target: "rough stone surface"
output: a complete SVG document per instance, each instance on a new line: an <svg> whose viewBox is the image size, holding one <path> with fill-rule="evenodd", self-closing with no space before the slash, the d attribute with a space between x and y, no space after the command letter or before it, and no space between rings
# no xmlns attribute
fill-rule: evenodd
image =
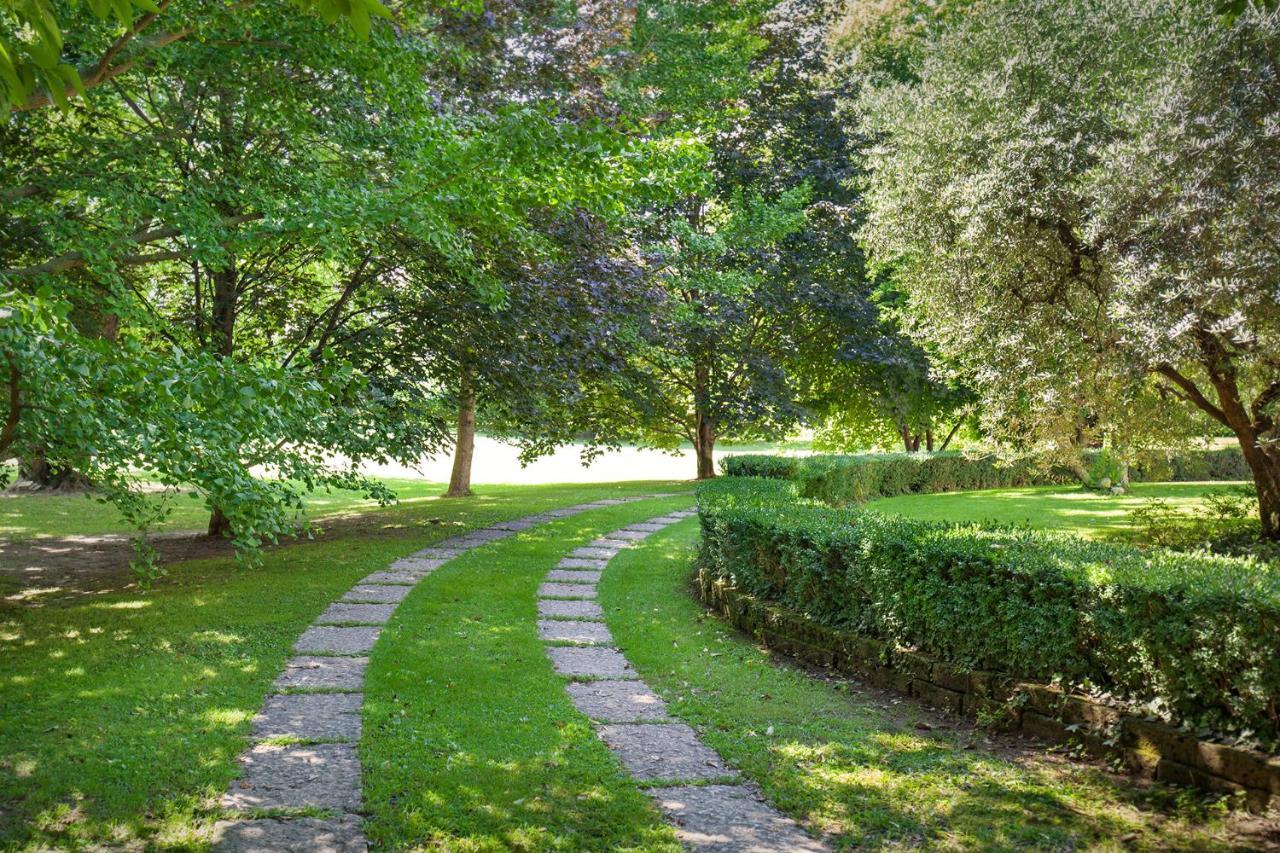
<svg viewBox="0 0 1280 853"><path fill-rule="evenodd" d="M369 603L352 603L336 602L328 607L316 620L317 625L340 623L382 624L390 619L396 607L394 603L379 604Z"/></svg>
<svg viewBox="0 0 1280 853"><path fill-rule="evenodd" d="M494 527L476 529L468 533L461 537L460 542L464 544L483 544L507 538L511 535L510 531Z"/></svg>
<svg viewBox="0 0 1280 853"><path fill-rule="evenodd" d="M545 580L572 583L584 583L593 584L599 581L602 573L597 570L576 569L570 570L556 569L548 572Z"/></svg>
<svg viewBox="0 0 1280 853"><path fill-rule="evenodd" d="M606 534L608 539L632 542L642 540L648 537L650 533L645 531L629 529L623 529Z"/></svg>
<svg viewBox="0 0 1280 853"><path fill-rule="evenodd" d="M538 595L542 597L583 598L594 599L596 595L595 585L587 584L556 583L551 582L540 585Z"/></svg>
<svg viewBox="0 0 1280 853"><path fill-rule="evenodd" d="M660 517L650 520L650 523L669 525L683 520L690 516L674 514Z"/></svg>
<svg viewBox="0 0 1280 853"><path fill-rule="evenodd" d="M369 652L373 647L381 630L375 626L350 627L312 626L303 633L295 644L295 652L302 653L362 654Z"/></svg>
<svg viewBox="0 0 1280 853"><path fill-rule="evenodd" d="M667 517L682 519L697 515L697 509L686 509L684 510L680 510L669 513Z"/></svg>
<svg viewBox="0 0 1280 853"><path fill-rule="evenodd" d="M368 584L394 585L401 584L413 586L421 579L422 575L414 572L384 570L367 575L360 583Z"/></svg>
<svg viewBox="0 0 1280 853"><path fill-rule="evenodd" d="M787 851L802 851L812 853L830 850L828 846L806 835L795 822L781 815L746 787L737 785L705 785L650 789L650 794L676 829L679 840L689 849L711 853L783 853Z"/></svg>
<svg viewBox="0 0 1280 853"><path fill-rule="evenodd" d="M542 514L547 517L555 519L569 517L578 514L583 511L586 507L568 507L566 508L550 510Z"/></svg>
<svg viewBox="0 0 1280 853"><path fill-rule="evenodd" d="M608 559L590 559L571 557L565 557L557 564L558 568L571 569L592 569L603 570L608 564Z"/></svg>
<svg viewBox="0 0 1280 853"><path fill-rule="evenodd" d="M337 819L322 819L312 818L221 821L215 824L213 832L213 849L219 853L367 853L367 844L362 833L359 818L344 817Z"/></svg>
<svg viewBox="0 0 1280 853"><path fill-rule="evenodd" d="M412 587L405 585L384 585L358 584L350 589L339 601L345 602L398 603L408 595Z"/></svg>
<svg viewBox="0 0 1280 853"><path fill-rule="evenodd" d="M600 622L568 621L559 620L543 620L538 623L539 637L544 641L599 645L612 643L612 637L605 625Z"/></svg>
<svg viewBox="0 0 1280 853"><path fill-rule="evenodd" d="M430 573L444 564L446 560L438 558L426 558L410 556L396 560L390 565L390 570L414 573L421 576Z"/></svg>
<svg viewBox="0 0 1280 853"><path fill-rule="evenodd" d="M600 728L600 736L633 776L641 780L656 780L689 781L718 778L733 774L715 752L701 743L692 729L679 723L666 725L644 724L612 724ZM567 651L603 651L595 650L563 649Z"/></svg>
<svg viewBox="0 0 1280 853"><path fill-rule="evenodd" d="M609 648L574 647L548 647L547 652L552 661L555 671L563 675L609 678L634 678L635 674L625 657L615 649Z"/></svg>
<svg viewBox="0 0 1280 853"><path fill-rule="evenodd" d="M441 560L446 562L456 557L465 552L465 549L460 546L454 547L443 547L439 544L414 552L413 556L425 559Z"/></svg>
<svg viewBox="0 0 1280 853"><path fill-rule="evenodd" d="M669 525L664 523L654 522L645 522L636 524L630 526L629 530L651 533L657 532L662 530Z"/></svg>
<svg viewBox="0 0 1280 853"><path fill-rule="evenodd" d="M276 689L317 689L360 690L368 661L367 657L298 656L290 659L275 683Z"/></svg>
<svg viewBox="0 0 1280 853"><path fill-rule="evenodd" d="M632 541L606 537L601 537L588 543L587 547L599 548L612 550L618 552L630 547L634 544Z"/></svg>
<svg viewBox="0 0 1280 853"><path fill-rule="evenodd" d="M608 560L616 555L620 549L611 547L607 548L601 547L583 546L572 551L567 555L570 557Z"/></svg>
<svg viewBox="0 0 1280 853"><path fill-rule="evenodd" d="M242 776L232 783L223 800L223 807L236 810L321 808L350 813L358 812L361 806L360 767L354 744L327 743L302 746L278 746L260 743L241 756Z"/></svg>
<svg viewBox="0 0 1280 853"><path fill-rule="evenodd" d="M599 680L595 681L569 683L567 688L571 701L580 712L592 719L602 722L660 721L669 719L663 701L641 681L623 680Z"/></svg>
<svg viewBox="0 0 1280 853"><path fill-rule="evenodd" d="M362 693L315 693L311 694L290 694L269 696L254 723L254 734L257 739L280 737L293 737L303 739L338 739L357 740L360 734Z"/></svg>
<svg viewBox="0 0 1280 853"><path fill-rule="evenodd" d="M603 613L599 605L595 601L575 600L559 600L545 599L538 602L538 615L544 618L574 620L603 618Z"/></svg>

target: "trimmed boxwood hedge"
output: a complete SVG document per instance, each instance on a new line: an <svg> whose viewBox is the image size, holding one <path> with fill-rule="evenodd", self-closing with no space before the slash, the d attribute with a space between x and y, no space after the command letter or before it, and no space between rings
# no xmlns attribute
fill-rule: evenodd
<svg viewBox="0 0 1280 853"><path fill-rule="evenodd" d="M1280 572L1252 560L1192 555L1107 545L1040 531L923 522L867 511L834 508L800 498L791 482L755 478L722 478L699 487L698 496L702 533L701 567L752 595L796 611L833 628L856 631L969 668L990 669L1037 681L1055 681L1145 705L1180 724L1250 738L1274 750L1280 737Z"/></svg>
<svg viewBox="0 0 1280 853"><path fill-rule="evenodd" d="M991 457L970 457L959 453L901 454L825 455L798 457L755 455L729 456L721 464L726 475L795 480L801 495L835 505L859 503L875 498L912 494L1076 483L1075 473L1061 466L1047 466L1035 456L1006 461ZM1235 448L1187 453L1168 459L1156 457L1130 467L1131 480L1139 482L1247 480L1253 479L1241 452ZM1086 454L1086 465L1090 463L1090 454Z"/></svg>

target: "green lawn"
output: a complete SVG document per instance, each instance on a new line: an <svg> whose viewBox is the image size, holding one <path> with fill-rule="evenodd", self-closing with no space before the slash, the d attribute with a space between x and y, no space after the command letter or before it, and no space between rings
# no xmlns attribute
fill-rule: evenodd
<svg viewBox="0 0 1280 853"><path fill-rule="evenodd" d="M1105 495L1076 486L1051 486L898 496L870 501L865 506L882 512L935 521L991 521L1008 524L1025 524L1038 528L1060 530L1097 539L1127 538L1135 530L1127 515L1149 498L1158 498L1188 515L1203 503L1204 494L1224 491L1243 484L1223 482L1187 482L1183 483L1135 483L1130 492L1122 496Z"/></svg>
<svg viewBox="0 0 1280 853"><path fill-rule="evenodd" d="M0 538L23 539L41 536L96 535L131 532L114 507L89 494L0 494ZM306 499L309 517L315 519L348 513L380 509L375 501L366 500L360 493L342 490L318 492ZM156 527L157 531L203 530L207 525L209 514L202 501L182 493L165 497L172 507L172 513ZM395 491L401 505L415 505L437 500L446 488L443 484L413 479L386 479L385 483ZM162 499L158 493L151 500L158 502Z"/></svg>
<svg viewBox="0 0 1280 853"><path fill-rule="evenodd" d="M842 848L938 847L945 849L1124 849L1211 848L1224 846L1227 830L1221 818L1200 816L1197 824L1151 809L1151 795L1129 785L1115 785L1090 767L1041 759L1015 762L983 750L968 730L922 732L913 726L913 703L862 692L850 683L813 677L778 664L746 637L704 613L689 592L697 523L690 519L617 557L602 579L600 595L613 636L643 677L668 701L672 712L700 730L708 744L760 785L775 805L809 825L834 834Z"/></svg>
<svg viewBox="0 0 1280 853"><path fill-rule="evenodd" d="M622 485L491 487L472 500L433 500L426 509L410 504L388 512L393 525L350 538L334 537L267 551L261 569L239 570L229 558L177 564L151 591L110 594L42 608L0 607L0 847L58 849L141 839L151 847L199 846L216 815L216 800L234 774L234 759L245 746L249 723L301 630L356 579L396 558L461 530L550 508L613 496L688 489L684 483L630 483ZM372 670L381 679L409 652L395 643L413 617L400 619L375 654L383 658ZM430 599L431 577L413 599L419 608ZM371 735L388 728L384 718L365 728ZM463 622L438 627L447 633L466 629ZM456 593L461 600L483 588L465 588ZM472 566L493 570L478 554ZM484 614L467 606L467 617ZM423 525L427 517L444 523Z"/></svg>
<svg viewBox="0 0 1280 853"><path fill-rule="evenodd" d="M367 675L361 755L364 768L366 831L372 843L387 849L440 848L451 850L618 850L679 851L679 846L655 809L568 700L563 679L554 672L536 632L536 591L544 576L565 553L608 531L691 504L688 495L592 511L539 528L464 556L443 567L408 597L379 641Z"/></svg>

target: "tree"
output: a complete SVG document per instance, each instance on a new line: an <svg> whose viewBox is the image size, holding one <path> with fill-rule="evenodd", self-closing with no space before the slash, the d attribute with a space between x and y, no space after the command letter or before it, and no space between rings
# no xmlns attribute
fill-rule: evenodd
<svg viewBox="0 0 1280 853"><path fill-rule="evenodd" d="M1255 476L1264 537L1280 539L1280 360L1280 302L1275 293L1280 257L1272 237L1280 226L1280 136L1274 132L1280 20L1275 12L1251 8L1228 24L1207 3L1042 1L1034 3L994 3L974 10L924 48L916 83L889 84L861 101L868 129L879 137L870 159L866 240L878 260L894 265L908 297L916 331L961 366L981 398L984 426L1001 435L1037 436L1062 442L1086 425L1097 435L1153 436L1179 420L1159 398L1195 407L1233 431Z"/></svg>

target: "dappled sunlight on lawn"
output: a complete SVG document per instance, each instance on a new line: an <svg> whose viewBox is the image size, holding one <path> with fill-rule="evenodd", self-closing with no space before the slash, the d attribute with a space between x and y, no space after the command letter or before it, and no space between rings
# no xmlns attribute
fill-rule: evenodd
<svg viewBox="0 0 1280 853"><path fill-rule="evenodd" d="M871 501L866 506L877 511L932 521L999 523L1059 530L1098 539L1122 538L1134 529L1129 515L1151 498L1157 498L1183 514L1190 515L1203 505L1205 495L1225 492L1242 484L1229 482L1135 483L1127 494L1118 496L1067 486L1051 486L898 496Z"/></svg>

